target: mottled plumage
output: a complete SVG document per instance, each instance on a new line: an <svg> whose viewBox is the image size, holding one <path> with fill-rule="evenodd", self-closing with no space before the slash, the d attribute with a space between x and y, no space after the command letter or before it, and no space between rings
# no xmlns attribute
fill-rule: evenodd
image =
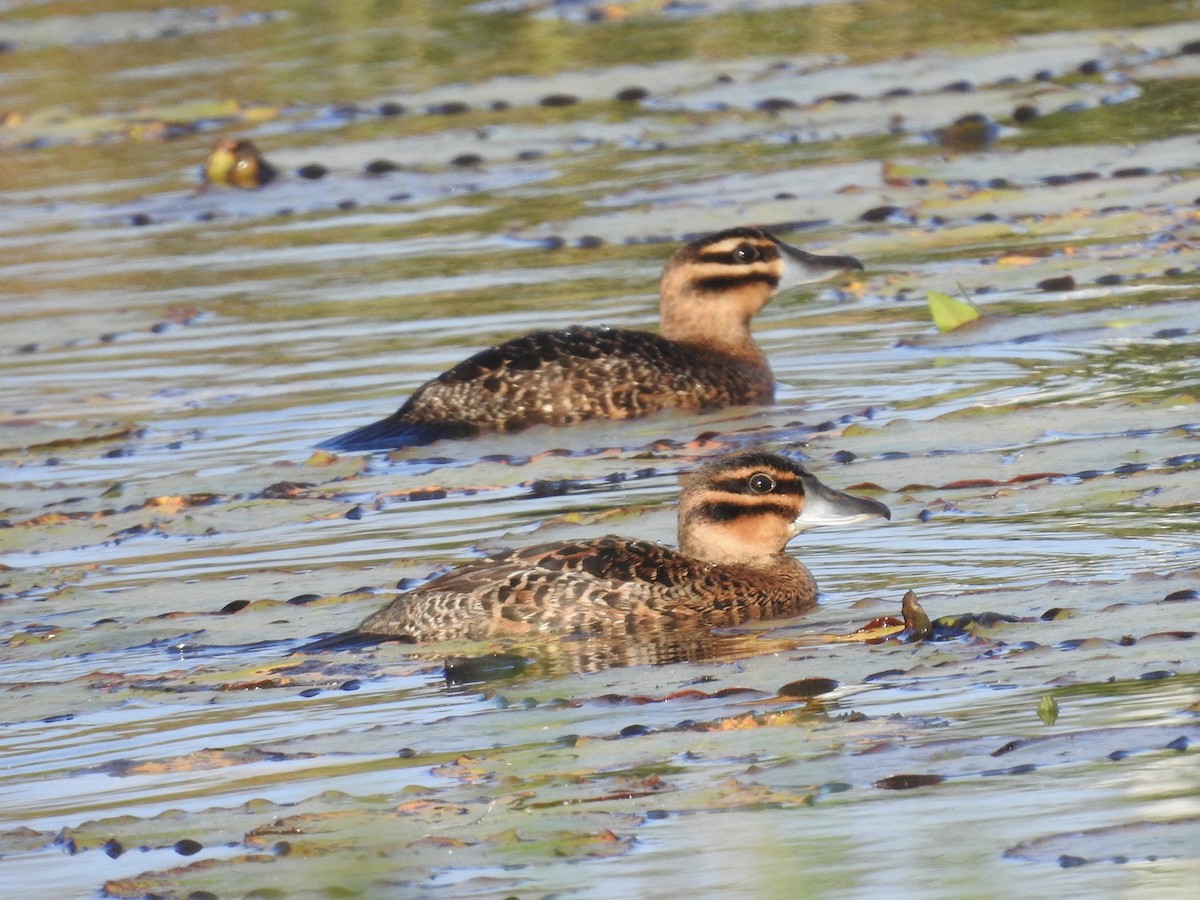
<svg viewBox="0 0 1200 900"><path fill-rule="evenodd" d="M403 595L362 622L352 635L423 641L548 633L630 634L658 628L711 627L797 614L814 604L817 588L809 569L783 552L786 543L804 527L825 522L848 522L871 517L890 518L887 507L874 500L853 497L826 487L792 459L762 452L737 455L712 461L685 478L679 506L679 551L644 541L613 537L548 543L502 553L461 567Z"/></svg>
<svg viewBox="0 0 1200 900"><path fill-rule="evenodd" d="M661 334L596 327L538 332L485 349L420 387L394 415L323 443L327 450L366 450L421 445L443 438L461 438L488 431L515 432L536 424L564 426L590 419L629 419L671 408L698 410L773 403L775 386L769 364L750 332L750 320L768 301L786 275L799 284L862 265L852 257L816 256L782 243L759 228L736 228L686 244L669 259L660 283Z"/></svg>

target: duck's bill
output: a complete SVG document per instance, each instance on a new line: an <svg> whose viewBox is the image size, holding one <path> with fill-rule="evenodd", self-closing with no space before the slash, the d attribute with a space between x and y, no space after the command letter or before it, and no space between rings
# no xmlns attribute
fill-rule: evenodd
<svg viewBox="0 0 1200 900"><path fill-rule="evenodd" d="M853 496L830 488L810 474L802 479L805 492L803 510L795 522L796 529L801 530L820 525L853 523L875 518L890 519L890 510L885 504L872 499Z"/></svg>
<svg viewBox="0 0 1200 900"><path fill-rule="evenodd" d="M820 255L811 253L776 240L786 262L784 275L782 281L782 285L796 285L818 281L847 271L864 269L862 262L855 257L843 255Z"/></svg>

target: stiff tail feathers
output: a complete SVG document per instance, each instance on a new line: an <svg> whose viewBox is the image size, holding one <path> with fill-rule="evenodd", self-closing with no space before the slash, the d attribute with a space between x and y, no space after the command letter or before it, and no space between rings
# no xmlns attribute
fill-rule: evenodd
<svg viewBox="0 0 1200 900"><path fill-rule="evenodd" d="M388 641L399 641L403 643L414 643L411 639L402 636L370 634L361 632L356 629L337 633L316 639L293 649L291 654L305 654L348 649L358 649L376 645Z"/></svg>
<svg viewBox="0 0 1200 900"><path fill-rule="evenodd" d="M317 445L318 449L333 451L362 451L387 450L415 446L424 446L439 440L469 437L475 435L479 429L466 422L416 423L397 421L395 417L390 417L350 431Z"/></svg>

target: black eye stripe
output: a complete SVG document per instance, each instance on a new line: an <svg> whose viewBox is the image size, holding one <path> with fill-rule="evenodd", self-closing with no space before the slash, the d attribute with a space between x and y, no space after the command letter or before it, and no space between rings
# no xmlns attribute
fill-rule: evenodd
<svg viewBox="0 0 1200 900"><path fill-rule="evenodd" d="M735 266L739 267L751 265L756 262L770 262L779 258L778 249L773 245L749 245L757 252L753 259L746 259L738 256L738 251L743 245L731 250L702 250L697 257L698 262L719 264L725 266Z"/></svg>
<svg viewBox="0 0 1200 900"><path fill-rule="evenodd" d="M753 475L758 473L750 472L743 476L724 476L712 482L712 489L718 491L732 494L756 496L749 486L749 478ZM770 476L775 482L774 489L769 492L776 495L802 496L804 492L802 484L799 480L785 475L781 477L774 474Z"/></svg>
<svg viewBox="0 0 1200 900"><path fill-rule="evenodd" d="M787 504L764 503L760 501L750 504L731 502L706 502L701 505L699 511L702 518L710 521L726 523L739 519L760 516L775 516L789 521L797 515L797 509Z"/></svg>

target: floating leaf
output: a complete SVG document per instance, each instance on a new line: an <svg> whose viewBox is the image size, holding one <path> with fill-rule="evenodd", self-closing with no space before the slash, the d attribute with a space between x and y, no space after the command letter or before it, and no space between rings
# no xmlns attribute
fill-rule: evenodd
<svg viewBox="0 0 1200 900"><path fill-rule="evenodd" d="M1037 708L1037 714L1040 720L1047 726L1054 724L1057 719L1059 712L1059 706L1055 698L1051 695L1047 694L1042 696L1039 701Z"/></svg>
<svg viewBox="0 0 1200 900"><path fill-rule="evenodd" d="M926 296L934 322L940 332L944 333L956 330L980 318L982 314L980 310L969 302L955 298L947 294L934 291L929 291Z"/></svg>

